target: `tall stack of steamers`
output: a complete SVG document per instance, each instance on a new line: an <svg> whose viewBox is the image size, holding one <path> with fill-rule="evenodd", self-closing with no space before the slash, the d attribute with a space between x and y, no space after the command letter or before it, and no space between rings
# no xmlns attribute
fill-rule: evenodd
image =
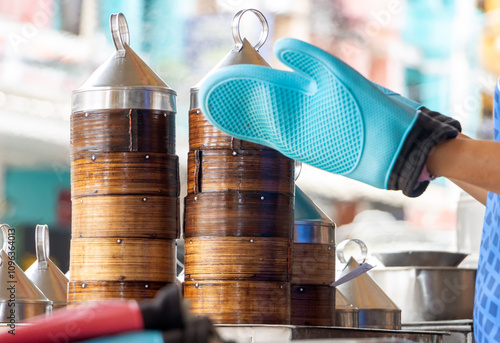
<svg viewBox="0 0 500 343"><path fill-rule="evenodd" d="M129 37L127 24L122 14L113 14L111 18L111 27L116 51L81 87L73 93L71 123L71 159L72 229L70 263L71 278L68 295L69 303L110 298L127 298L136 299L151 298L162 286L175 281L175 241L179 233L179 189L178 158L175 154L175 93L141 60L129 46Z"/></svg>
<svg viewBox="0 0 500 343"><path fill-rule="evenodd" d="M266 147L237 139L221 133L206 120L198 105L198 86L191 88L191 108L189 114L188 194L185 200L185 277L184 294L195 312L209 316L217 323L243 323L288 324L290 318L291 238L293 228L294 184L294 162L276 151ZM237 13L232 24L236 46L212 71L231 64L256 64L270 67L257 51L267 37L267 22L260 12L254 11L263 24L264 32L258 44L253 48L246 39L241 40L238 28L239 21L245 10ZM237 116L238 112L227 114Z"/></svg>
<svg viewBox="0 0 500 343"><path fill-rule="evenodd" d="M69 304L111 298L144 299L153 297L159 288L175 281L175 239L179 237L179 179L178 159L175 153L175 93L129 47L128 27L122 14L113 14L111 18L111 28L116 51L73 95L71 123L72 227L70 262L71 278L68 290ZM189 300L193 313L210 316L216 324L290 324L333 325L334 291L328 284L333 281L334 259L333 222L329 221L325 227L316 223L299 223L301 240L294 242L295 163L273 149L231 137L219 131L207 121L198 104L198 85L191 89L187 191L184 218L185 270L184 296ZM268 35L267 21L258 10L242 10L233 18L233 36L236 46L208 75L222 67L235 64L256 64L271 68L258 52ZM253 12L260 20L263 30L259 41L254 47L239 35L240 17L247 11ZM294 245L301 249L298 257L303 263L292 263ZM325 266L327 270L310 270L309 262ZM328 273L325 277L318 275L310 280L307 273ZM325 308L317 312L318 304Z"/></svg>

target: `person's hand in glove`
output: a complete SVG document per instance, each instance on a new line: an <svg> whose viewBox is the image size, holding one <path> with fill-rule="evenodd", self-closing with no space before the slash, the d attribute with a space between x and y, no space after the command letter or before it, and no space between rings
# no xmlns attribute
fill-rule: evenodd
<svg viewBox="0 0 500 343"><path fill-rule="evenodd" d="M282 62L292 68L294 72L284 71L251 65L237 65L224 68L208 78L200 88L200 101L203 112L212 124L222 131L237 138L269 146L279 151L288 157L330 172L343 175L382 189L399 189L409 196L419 196L425 189L429 181L419 179L430 151L438 143L456 137L459 131L455 126L409 103L372 83L346 64L323 50L295 39L282 39L274 45L275 54Z"/></svg>

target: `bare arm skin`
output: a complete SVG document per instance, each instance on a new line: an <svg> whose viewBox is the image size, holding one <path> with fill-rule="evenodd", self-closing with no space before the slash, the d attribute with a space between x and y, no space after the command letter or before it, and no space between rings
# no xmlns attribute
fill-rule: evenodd
<svg viewBox="0 0 500 343"><path fill-rule="evenodd" d="M489 191L500 194L500 142L477 140L471 139L464 135L460 134L456 139L452 139L437 145L430 153L426 164L428 171L433 175L446 177L484 204L486 200L487 191Z"/></svg>

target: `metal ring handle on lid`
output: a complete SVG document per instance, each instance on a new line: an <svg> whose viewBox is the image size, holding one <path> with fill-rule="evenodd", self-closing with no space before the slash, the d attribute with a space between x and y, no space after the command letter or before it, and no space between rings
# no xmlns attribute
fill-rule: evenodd
<svg viewBox="0 0 500 343"><path fill-rule="evenodd" d="M110 25L112 36L113 41L117 51L116 57L125 57L126 51L124 45L129 45L130 41L129 31L127 22L124 15L121 13L114 13L116 14L111 14L110 19Z"/></svg>
<svg viewBox="0 0 500 343"><path fill-rule="evenodd" d="M0 229L2 232L3 244L1 249L5 251L7 253L11 250L9 247L9 231L12 231L12 228L7 224L2 224L0 225Z"/></svg>
<svg viewBox="0 0 500 343"><path fill-rule="evenodd" d="M257 51L261 48L266 41L268 37L269 33L269 26L267 21L263 14L259 11L255 9L244 9L237 12L233 19L232 26L232 33L234 41L236 45L233 51L240 51L243 45L243 40L240 33L240 23L242 15L247 12L251 12L255 14L258 18L262 26L261 36L260 34L259 41L252 47Z"/></svg>
<svg viewBox="0 0 500 343"><path fill-rule="evenodd" d="M38 269L48 269L48 262L50 250L49 244L49 240L48 225L37 225L35 230L36 244L36 255L38 263Z"/></svg>
<svg viewBox="0 0 500 343"><path fill-rule="evenodd" d="M361 250L361 254L362 260L356 259L357 262L361 264L365 262L366 261L367 253L367 248L366 244L362 241L358 239L347 239L349 240L345 240L338 244L336 248L337 256L340 262L343 263L347 263L347 262L344 255L344 249L346 245L352 242L357 244L360 248Z"/></svg>

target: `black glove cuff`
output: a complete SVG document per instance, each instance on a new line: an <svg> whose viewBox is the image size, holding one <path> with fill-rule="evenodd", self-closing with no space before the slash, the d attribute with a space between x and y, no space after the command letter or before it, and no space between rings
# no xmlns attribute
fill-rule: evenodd
<svg viewBox="0 0 500 343"><path fill-rule="evenodd" d="M460 122L452 118L435 111L430 110L425 107L422 107L418 109L425 114L433 119L437 120L442 123L450 125L457 129L460 132L462 132L462 128Z"/></svg>
<svg viewBox="0 0 500 343"><path fill-rule="evenodd" d="M405 195L409 197L418 197L425 191L430 181L419 182L418 179L424 167L431 149L439 143L457 136L461 128L459 122L451 118L445 116L437 112L432 112L425 108L421 108L418 112L418 116L415 123L407 136L389 177L388 185L388 189L393 190L402 190Z"/></svg>

